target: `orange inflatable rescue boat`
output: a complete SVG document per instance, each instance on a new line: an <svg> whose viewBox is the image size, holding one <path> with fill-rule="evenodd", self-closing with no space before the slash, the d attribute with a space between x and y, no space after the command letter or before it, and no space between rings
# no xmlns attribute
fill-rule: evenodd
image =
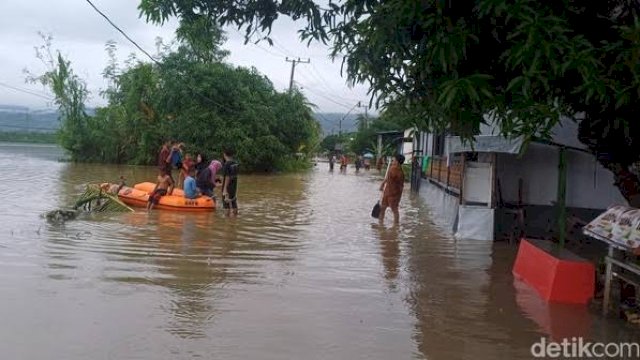
<svg viewBox="0 0 640 360"><path fill-rule="evenodd" d="M189 211L202 212L215 210L216 205L215 200L207 196L201 196L195 199L188 199L184 197L184 192L180 189L174 189L172 195L166 195L161 197L159 203L153 209L161 209L179 211ZM150 193L154 190L155 184L150 182L136 183L133 188L129 187L123 187L118 193L118 198L127 205L139 207L146 207L147 205Z"/></svg>

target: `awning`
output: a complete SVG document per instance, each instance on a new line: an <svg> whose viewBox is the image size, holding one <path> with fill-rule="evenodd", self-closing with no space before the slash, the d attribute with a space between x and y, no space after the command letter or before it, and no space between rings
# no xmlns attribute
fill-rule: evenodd
<svg viewBox="0 0 640 360"><path fill-rule="evenodd" d="M449 154L465 152L490 152L516 154L519 153L523 143L523 138L521 137L510 139L497 135L478 135L474 137L475 141L468 141L464 144L459 136L453 136L447 137L447 148Z"/></svg>

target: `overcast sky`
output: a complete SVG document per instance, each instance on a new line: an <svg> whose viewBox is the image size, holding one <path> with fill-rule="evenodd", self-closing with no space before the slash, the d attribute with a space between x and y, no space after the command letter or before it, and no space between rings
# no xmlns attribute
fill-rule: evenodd
<svg viewBox="0 0 640 360"><path fill-rule="evenodd" d="M92 95L89 105L101 105L105 103L97 93L106 86L101 74L106 64L107 58L104 47L108 40L116 40L119 50L119 59L123 62L130 53L135 52L140 60L146 57L123 37L83 0L28 1L20 0L0 0L0 105L21 105L39 108L50 106L50 102L40 97L7 88L3 84L50 96L50 92L38 85L26 84L23 69L27 68L34 73L42 72L45 68L35 57L34 46L42 44L38 31L53 35L53 48L58 49L71 61L74 69L87 83ZM286 57L310 58L312 63L296 65L295 81L311 102L317 105L320 112L347 112L359 101L368 104L367 88L363 86L348 87L340 72L340 61L334 63L328 58L329 48L317 44L307 47L298 40L296 24L288 19L277 23L272 32L274 47L263 41L258 45L244 44L243 36L234 29L226 29L228 40L223 47L232 52L227 61L239 66L255 67L269 78L278 90L288 89L291 63L285 61ZM94 4L106 14L143 48L152 54L156 53L155 40L159 35L167 42L174 38L175 20L161 27L149 25L138 17L138 0L93 0ZM355 108L352 113L364 112L363 108Z"/></svg>

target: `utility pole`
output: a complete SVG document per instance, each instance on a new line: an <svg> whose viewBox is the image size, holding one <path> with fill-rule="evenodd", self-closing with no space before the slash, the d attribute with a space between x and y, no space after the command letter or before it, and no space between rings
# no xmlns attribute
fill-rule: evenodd
<svg viewBox="0 0 640 360"><path fill-rule="evenodd" d="M296 60L295 58L289 59L287 56L286 60L287 62L291 62L292 63L290 79L289 88L289 92L291 92L293 88L294 76L295 71L296 63L310 63L310 59L304 60L302 60L298 57Z"/></svg>
<svg viewBox="0 0 640 360"><path fill-rule="evenodd" d="M366 128L368 128L368 115L367 110L368 112L368 106L362 105L363 104L359 101L357 105L359 107L364 108L365 113L364 126Z"/></svg>
<svg viewBox="0 0 640 360"><path fill-rule="evenodd" d="M339 136L342 137L342 122L355 108L359 106L360 102L359 102L353 106L340 120L339 125Z"/></svg>

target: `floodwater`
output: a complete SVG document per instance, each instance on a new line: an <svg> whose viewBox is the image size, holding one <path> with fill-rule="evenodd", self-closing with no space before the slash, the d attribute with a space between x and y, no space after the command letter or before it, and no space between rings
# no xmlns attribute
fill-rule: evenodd
<svg viewBox="0 0 640 360"><path fill-rule="evenodd" d="M515 250L511 245L451 239L431 219L425 203L417 196L403 197L400 228L376 226L368 214L378 195L379 177L375 172L355 174L350 167L348 174L328 173L326 163L306 174L267 176L241 176L239 186L240 217L226 219L222 213L196 214L159 211L85 216L62 225L48 224L40 215L46 211L70 205L88 182L116 181L123 174L130 184L153 178L153 168L58 162L63 154L55 147L0 144L1 197L0 220L0 353L3 359L493 359L531 359L530 347L543 336L558 339L580 335L595 341L636 341L640 337L621 321L604 318L582 307L548 306L509 274Z"/></svg>

